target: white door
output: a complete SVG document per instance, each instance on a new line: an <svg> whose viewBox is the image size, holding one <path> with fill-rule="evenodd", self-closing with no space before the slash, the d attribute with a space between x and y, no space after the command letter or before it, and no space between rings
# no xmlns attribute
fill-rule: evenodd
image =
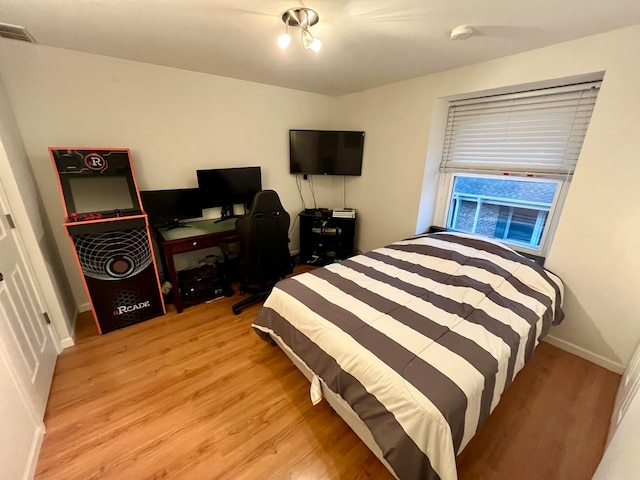
<svg viewBox="0 0 640 480"><path fill-rule="evenodd" d="M43 420L57 354L49 328L45 321L44 311L33 275L16 229L12 225L8 213L6 198L0 185L0 362L4 362L6 368L0 377L0 395L4 398L0 403L0 418L4 418L0 432L0 446L8 442L9 450L0 452L0 478L7 478L6 475L21 471L27 475L35 466L34 441L38 451L44 429ZM32 463L24 465L20 463L26 459Z"/></svg>
<svg viewBox="0 0 640 480"><path fill-rule="evenodd" d="M44 426L41 420L37 420L22 389L18 380L14 375L12 369L4 351L0 351L0 478L7 480L20 480L32 478L35 471L37 458L44 433Z"/></svg>

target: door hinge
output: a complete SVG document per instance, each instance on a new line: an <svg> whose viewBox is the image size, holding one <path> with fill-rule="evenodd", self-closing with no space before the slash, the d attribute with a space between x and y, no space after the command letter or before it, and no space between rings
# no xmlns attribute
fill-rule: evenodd
<svg viewBox="0 0 640 480"><path fill-rule="evenodd" d="M47 325L51 324L51 321L49 316L47 312L43 312L43 314L44 320Z"/></svg>
<svg viewBox="0 0 640 480"><path fill-rule="evenodd" d="M15 224L12 218L11 214L5 214L5 216L10 228L13 229L15 229Z"/></svg>

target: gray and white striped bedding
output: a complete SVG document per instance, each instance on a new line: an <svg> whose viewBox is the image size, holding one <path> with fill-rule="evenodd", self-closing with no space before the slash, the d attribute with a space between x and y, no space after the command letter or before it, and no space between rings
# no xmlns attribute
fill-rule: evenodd
<svg viewBox="0 0 640 480"><path fill-rule="evenodd" d="M454 233L437 233L404 240L326 267L283 280L275 287L253 325L261 336L273 336L294 353L328 388L342 397L367 426L395 476L401 479L457 479L455 457L466 445L499 401L500 397L550 328L562 320L561 304L563 285L558 277L499 243Z"/></svg>

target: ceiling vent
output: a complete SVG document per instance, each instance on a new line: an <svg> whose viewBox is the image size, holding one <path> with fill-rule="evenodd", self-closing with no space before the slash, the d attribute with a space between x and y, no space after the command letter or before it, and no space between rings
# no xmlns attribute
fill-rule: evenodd
<svg viewBox="0 0 640 480"><path fill-rule="evenodd" d="M24 27L13 25L0 23L0 37L32 43L36 43L35 40Z"/></svg>

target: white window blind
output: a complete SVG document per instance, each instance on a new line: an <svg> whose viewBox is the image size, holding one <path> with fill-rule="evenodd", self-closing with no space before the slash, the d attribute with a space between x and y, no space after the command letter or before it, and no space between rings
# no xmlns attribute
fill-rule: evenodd
<svg viewBox="0 0 640 480"><path fill-rule="evenodd" d="M441 167L442 171L509 172L570 176L575 168L599 90L600 81L512 94L450 102Z"/></svg>

